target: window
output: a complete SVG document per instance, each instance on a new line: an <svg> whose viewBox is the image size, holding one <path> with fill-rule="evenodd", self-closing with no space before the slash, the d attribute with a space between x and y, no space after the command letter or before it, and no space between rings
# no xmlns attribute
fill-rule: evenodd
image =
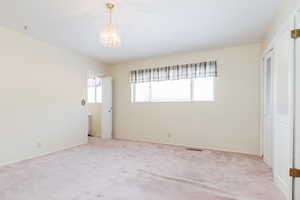
<svg viewBox="0 0 300 200"><path fill-rule="evenodd" d="M89 78L88 81L88 103L101 103L102 101L102 88L101 79L97 77L93 78Z"/></svg>
<svg viewBox="0 0 300 200"><path fill-rule="evenodd" d="M169 81L153 82L151 85L151 92L152 90L151 96L151 100L154 101L189 101L191 96L190 84L191 80L177 80L175 81Z"/></svg>
<svg viewBox="0 0 300 200"><path fill-rule="evenodd" d="M193 80L193 101L214 101L214 78L198 78Z"/></svg>
<svg viewBox="0 0 300 200"><path fill-rule="evenodd" d="M132 102L181 102L204 101L214 101L214 78L210 77L208 78L185 79L179 80L175 80L154 82L138 83L131 84L131 90Z"/></svg>
<svg viewBox="0 0 300 200"><path fill-rule="evenodd" d="M148 82L146 83L144 83L134 84L134 87L132 87L132 94L135 94L131 96L135 99L132 99L132 101L139 102L145 102L149 101L150 95L150 83Z"/></svg>

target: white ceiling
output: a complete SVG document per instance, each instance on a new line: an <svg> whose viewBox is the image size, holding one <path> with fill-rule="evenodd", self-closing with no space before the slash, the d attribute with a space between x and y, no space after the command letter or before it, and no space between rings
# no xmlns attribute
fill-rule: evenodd
<svg viewBox="0 0 300 200"><path fill-rule="evenodd" d="M122 46L117 49L110 49L102 47L98 40L99 31L103 29L107 19L107 14L104 0L0 0L0 25L28 34L35 38L46 41L55 45L70 48L86 56L94 57L103 62L111 64L142 58L196 50L200 50L244 44L262 41L280 6L281 0L166 0L112 0L116 5L114 12L114 21L122 39ZM29 29L25 32L24 25L28 25Z"/></svg>

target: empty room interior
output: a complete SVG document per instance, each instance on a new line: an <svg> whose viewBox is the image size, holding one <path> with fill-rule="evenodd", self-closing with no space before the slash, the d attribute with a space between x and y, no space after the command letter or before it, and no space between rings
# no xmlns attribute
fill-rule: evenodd
<svg viewBox="0 0 300 200"><path fill-rule="evenodd" d="M160 1L140 0L42 0L38 1L0 0L0 153L0 200L300 200L300 0L254 0L250 1L232 0L223 1L217 0L164 0Z"/></svg>

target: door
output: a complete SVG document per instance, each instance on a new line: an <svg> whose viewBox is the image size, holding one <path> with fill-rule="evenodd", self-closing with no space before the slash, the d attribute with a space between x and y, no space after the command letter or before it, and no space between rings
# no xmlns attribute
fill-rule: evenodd
<svg viewBox="0 0 300 200"><path fill-rule="evenodd" d="M269 168L273 166L273 115L273 72L272 68L273 62L273 51L271 51L265 56L264 61L264 121L263 150L263 155L264 161L268 164Z"/></svg>
<svg viewBox="0 0 300 200"><path fill-rule="evenodd" d="M103 139L112 139L112 78L110 77L103 77L102 80L102 100L101 119L101 135Z"/></svg>
<svg viewBox="0 0 300 200"><path fill-rule="evenodd" d="M273 83L273 105L274 109L273 118L273 166L274 181L288 198L292 193L292 180L289 174L289 170L292 166L292 157L293 147L292 143L293 137L293 127L294 117L293 115L294 111L293 107L294 101L293 93L294 87L294 64L293 60L294 50L293 40L291 38L291 31L294 27L292 22L291 25L286 27L279 36L276 41L274 46Z"/></svg>
<svg viewBox="0 0 300 200"><path fill-rule="evenodd" d="M294 134L294 160L293 167L297 169L300 169L300 38L297 39L293 41L295 41L295 115ZM295 178L293 181L293 200L297 200L300 199L300 178ZM297 13L295 17L295 21L296 29L300 29L300 13Z"/></svg>

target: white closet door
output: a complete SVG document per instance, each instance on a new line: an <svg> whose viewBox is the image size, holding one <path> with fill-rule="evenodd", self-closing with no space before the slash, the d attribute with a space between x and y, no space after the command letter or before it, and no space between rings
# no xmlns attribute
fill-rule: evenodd
<svg viewBox="0 0 300 200"><path fill-rule="evenodd" d="M273 155L273 164L274 180L275 182L285 194L288 198L292 192L291 191L292 180L289 174L289 170L292 166L292 155L293 117L293 86L294 88L293 79L293 72L294 66L293 57L294 51L293 44L293 40L291 37L291 30L294 28L292 22L291 25L284 30L277 39L274 48L274 83L273 88L274 96L273 102L274 106L273 123L274 132Z"/></svg>
<svg viewBox="0 0 300 200"><path fill-rule="evenodd" d="M101 135L103 139L112 139L112 78L110 77L105 77L103 78L102 79L102 100L101 119Z"/></svg>

